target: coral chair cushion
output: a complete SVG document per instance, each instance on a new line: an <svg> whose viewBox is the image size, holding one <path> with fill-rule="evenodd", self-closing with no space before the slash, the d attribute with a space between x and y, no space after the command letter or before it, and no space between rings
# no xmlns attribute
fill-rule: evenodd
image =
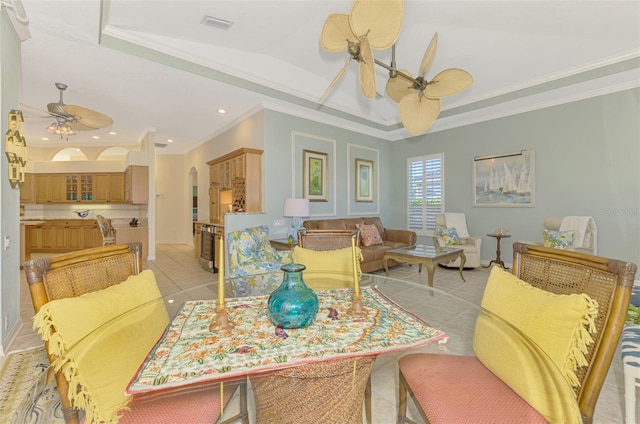
<svg viewBox="0 0 640 424"><path fill-rule="evenodd" d="M351 287L354 282L354 276L353 272L354 264L352 247L327 251L316 251L295 246L293 253L293 259L295 263L303 264L307 268L303 272L303 279L308 286L314 289L328 289L346 287ZM358 276L361 276L360 262L362 259L362 254L360 248L356 246L356 262Z"/></svg>
<svg viewBox="0 0 640 424"><path fill-rule="evenodd" d="M360 240L363 246L369 246L380 245L384 243L380 234L377 228L374 224L366 225L368 224L359 224L358 226L360 233Z"/></svg>
<svg viewBox="0 0 640 424"><path fill-rule="evenodd" d="M399 361L400 370L417 400L432 424L447 423L473 423L477 424L512 423L547 423L546 419L499 379L494 376L476 357L435 354L410 354L402 357Z"/></svg>
<svg viewBox="0 0 640 424"><path fill-rule="evenodd" d="M124 394L126 386L148 353L164 331L169 319L162 297L157 287L152 270L145 270L138 275L130 277L125 281L105 289L77 297L54 300L44 305L34 318L34 327L49 344L49 351L59 357L53 364L56 369L61 369L71 387L78 387L78 391L70 390L69 397L73 406L86 411L86 422L112 422L120 410L126 406L129 400Z"/></svg>
<svg viewBox="0 0 640 424"><path fill-rule="evenodd" d="M594 321L597 315L597 302L585 294L560 295L536 288L498 267L493 267L481 303L482 307L494 313L509 322L533 340L554 362L571 386L579 386L575 371L579 366L588 365L584 355L587 345L593 343L592 332L596 330Z"/></svg>
<svg viewBox="0 0 640 424"><path fill-rule="evenodd" d="M173 396L165 393L160 396L155 396L148 400L144 397L134 399L129 405L131 409L123 413L117 424L151 424L202 423L215 423L221 413L221 398L219 389L210 387L205 389ZM224 397L222 404L226 405L234 392L236 385L232 384L225 384L223 389Z"/></svg>

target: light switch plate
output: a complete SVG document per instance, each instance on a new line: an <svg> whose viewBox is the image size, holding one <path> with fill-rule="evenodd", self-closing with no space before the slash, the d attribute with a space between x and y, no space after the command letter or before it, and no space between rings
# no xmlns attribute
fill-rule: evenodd
<svg viewBox="0 0 640 424"><path fill-rule="evenodd" d="M3 247L4 245L4 250L8 250L10 246L10 236L4 236L3 242L4 240Z"/></svg>

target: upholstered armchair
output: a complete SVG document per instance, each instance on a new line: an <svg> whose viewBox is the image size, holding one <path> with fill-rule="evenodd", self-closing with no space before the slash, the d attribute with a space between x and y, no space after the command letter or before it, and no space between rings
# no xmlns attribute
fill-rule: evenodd
<svg viewBox="0 0 640 424"><path fill-rule="evenodd" d="M473 237L469 235L466 222L466 217L464 213L444 213L446 214L436 215L436 228L434 232L434 245L444 247L453 247L462 248L466 257L465 267L472 268L478 268L481 264L481 257L480 259L482 237ZM460 264L460 258L456 258L455 260L442 265L451 268L459 268Z"/></svg>
<svg viewBox="0 0 640 424"><path fill-rule="evenodd" d="M234 296L243 296L269 293L280 285L278 281L271 282L269 287L257 287L269 282L258 279L251 280L252 276L280 270L280 267L284 264L292 262L292 251L278 251L271 246L268 236L269 231L267 226L260 226L246 228L242 230L227 233L228 273L229 278L244 277L248 278L234 281Z"/></svg>
<svg viewBox="0 0 640 424"><path fill-rule="evenodd" d="M589 216L567 216L563 217L555 216L544 217L544 228L542 234L542 241L538 241L537 244L547 247L557 248L595 255L597 254L597 227L594 219Z"/></svg>

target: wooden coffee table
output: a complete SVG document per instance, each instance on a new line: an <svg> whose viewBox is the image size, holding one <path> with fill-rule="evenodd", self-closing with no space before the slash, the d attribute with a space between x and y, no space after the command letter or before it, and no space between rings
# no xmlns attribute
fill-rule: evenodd
<svg viewBox="0 0 640 424"><path fill-rule="evenodd" d="M388 276L388 260L391 259L401 263L418 264L420 273L422 270L422 265L426 264L428 275L428 283L429 287L433 287L433 279L435 270L434 265L440 263L447 263L460 257L459 273L463 281L465 281L462 273L464 265L466 261L466 257L462 248L442 247L423 245L416 245L411 247L396 249L387 251L382 260L386 275Z"/></svg>

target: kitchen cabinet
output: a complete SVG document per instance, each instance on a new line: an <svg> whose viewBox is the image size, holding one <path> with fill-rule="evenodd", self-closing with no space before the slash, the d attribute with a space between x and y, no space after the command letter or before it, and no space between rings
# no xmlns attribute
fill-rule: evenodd
<svg viewBox="0 0 640 424"><path fill-rule="evenodd" d="M209 189L209 195L210 205L209 209L210 217L210 223L219 223L223 215L221 215L219 198L220 188L218 184L212 184Z"/></svg>
<svg viewBox="0 0 640 424"><path fill-rule="evenodd" d="M103 174L93 174L93 203L125 203L124 173L107 173Z"/></svg>
<svg viewBox="0 0 640 424"><path fill-rule="evenodd" d="M194 256L198 261L200 257L201 247L201 238L202 224L197 222L194 222L194 237L193 235L194 243Z"/></svg>
<svg viewBox="0 0 640 424"><path fill-rule="evenodd" d="M141 166L133 165L126 168L124 176L124 186L125 202L135 204L148 204L149 179L148 166Z"/></svg>
<svg viewBox="0 0 640 424"><path fill-rule="evenodd" d="M34 174L28 173L25 176L25 180L20 189L20 203L25 204L36 203L35 188L35 181Z"/></svg>
<svg viewBox="0 0 640 424"><path fill-rule="evenodd" d="M29 236L25 242L30 243L30 248L31 252L42 253L56 253L67 252L101 246L102 244L102 237L96 220L84 220L80 219L64 220L57 220L43 220L41 224L30 227Z"/></svg>
<svg viewBox="0 0 640 424"><path fill-rule="evenodd" d="M65 174L36 174L34 178L36 203L44 204L51 203L67 203L67 182Z"/></svg>
<svg viewBox="0 0 640 424"><path fill-rule="evenodd" d="M126 203L148 203L148 167L138 166L129 167L127 171L122 173L68 174L26 174L25 183L29 180L30 185L24 184L21 190L21 203L49 204L54 203ZM128 192L125 188L125 181L130 184ZM130 200L125 200L128 194Z"/></svg>
<svg viewBox="0 0 640 424"><path fill-rule="evenodd" d="M127 228L113 228L115 239L115 244L123 244L135 242L141 242L142 246L142 259L146 260L148 256L148 227L129 227Z"/></svg>
<svg viewBox="0 0 640 424"><path fill-rule="evenodd" d="M226 190L232 190L232 212L262 212L262 159L263 151L258 149L242 148L208 162L210 175L209 179L210 183L209 191L210 199L210 223L221 223L225 211L221 211L220 192Z"/></svg>

